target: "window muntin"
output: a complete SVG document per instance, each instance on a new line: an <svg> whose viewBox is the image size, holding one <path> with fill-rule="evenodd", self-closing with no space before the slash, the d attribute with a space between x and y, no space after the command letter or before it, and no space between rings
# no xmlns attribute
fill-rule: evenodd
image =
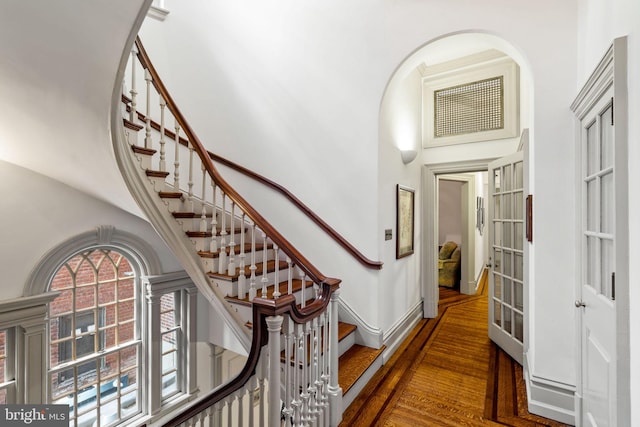
<svg viewBox="0 0 640 427"><path fill-rule="evenodd" d="M141 409L141 391L138 385L141 372L142 343L138 321L141 317L137 286L138 281L130 261L122 254L114 250L101 248L88 250L78 254L63 264L53 278L50 289L61 293L49 306L49 366L50 402L70 405L70 425L94 425L98 427L112 424L139 413Z"/></svg>
<svg viewBox="0 0 640 427"><path fill-rule="evenodd" d="M160 304L161 304L160 318L161 322L162 362L162 400L166 400L181 391L180 388L179 367L181 363L178 347L182 337L181 336L182 329L180 315L179 292L173 292L162 295Z"/></svg>

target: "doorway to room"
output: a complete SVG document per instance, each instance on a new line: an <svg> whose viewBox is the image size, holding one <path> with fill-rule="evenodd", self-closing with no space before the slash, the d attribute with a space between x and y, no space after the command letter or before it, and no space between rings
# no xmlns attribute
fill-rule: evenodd
<svg viewBox="0 0 640 427"><path fill-rule="evenodd" d="M464 294L475 294L478 280L486 263L486 232L485 227L486 207L487 175L486 171L437 175L438 257L438 285L453 288ZM455 261L449 261L452 255Z"/></svg>

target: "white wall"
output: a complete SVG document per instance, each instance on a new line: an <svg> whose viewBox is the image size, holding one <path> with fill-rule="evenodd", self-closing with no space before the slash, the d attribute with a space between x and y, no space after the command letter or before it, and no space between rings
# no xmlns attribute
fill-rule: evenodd
<svg viewBox="0 0 640 427"><path fill-rule="evenodd" d="M629 148L628 154L629 176L629 257L630 261L629 276L630 292L629 299L630 315L629 324L632 325L630 336L631 360L631 425L640 425L640 408L632 403L640 401L640 366L634 362L640 359L640 320L640 289L637 285L640 281L640 265L633 261L640 258L640 224L637 220L637 214L640 210L640 194L637 190L635 183L640 182L640 147L637 143L640 139L640 122L635 118L640 117L640 80L636 77L640 75L640 3L633 0L584 0L579 3L578 40L578 62L575 92L582 86L612 42L614 38L628 35L628 110L629 126L628 132Z"/></svg>
<svg viewBox="0 0 640 427"><path fill-rule="evenodd" d="M403 165L399 157L397 132L400 125L412 132L421 127L415 108L396 110L401 98L419 109L419 93L406 90L412 86L421 90L414 64L404 65L420 47L443 36L472 29L503 41L503 51L516 59L532 83L529 122L521 125L531 127L532 189L534 194L537 229L532 254L536 280L531 289L531 318L536 325L531 334L530 359L535 376L562 384L575 384L573 254L558 264L554 251L559 241L571 241L575 211L572 183L574 169L564 161L572 156L573 123L569 107L575 93L577 11L575 2L542 1L513 3L509 0L495 0L478 4L465 0L388 3L380 1L301 3L295 0L230 2L197 0L185 2L166 1L171 14L164 23L145 27L142 34L153 58L171 59L173 66L158 66L191 124L210 149L254 169L289 188L370 257L385 262L383 270L350 276L351 265L340 252L314 248L314 242L303 243L303 252L309 249L326 275L347 274L342 293L344 300L376 327L388 329L420 299L420 247L412 257L395 260L395 240L384 241L384 228L395 228L395 185L400 184L420 188L420 163L443 161L454 150L458 160L495 157L515 151L518 141L502 140L477 153L470 144L449 149L449 153L433 151L409 165ZM285 221L291 214L272 205L270 216ZM423 240L420 228L416 229L416 242Z"/></svg>
<svg viewBox="0 0 640 427"><path fill-rule="evenodd" d="M462 227L462 187L463 183L458 181L451 181L442 179L438 180L439 186L439 207L438 211L439 223L439 237L438 241L441 245L451 238L457 243L461 245Z"/></svg>

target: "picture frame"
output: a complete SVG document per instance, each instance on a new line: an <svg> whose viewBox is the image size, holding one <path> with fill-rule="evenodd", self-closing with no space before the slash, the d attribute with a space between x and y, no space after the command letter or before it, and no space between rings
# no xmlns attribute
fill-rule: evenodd
<svg viewBox="0 0 640 427"><path fill-rule="evenodd" d="M415 216L415 190L397 183L396 206L397 210L396 214L396 260L410 255L414 253Z"/></svg>

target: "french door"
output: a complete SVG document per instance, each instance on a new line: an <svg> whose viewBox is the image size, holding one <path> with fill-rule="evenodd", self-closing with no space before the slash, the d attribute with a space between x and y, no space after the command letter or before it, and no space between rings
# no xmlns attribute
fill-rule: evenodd
<svg viewBox="0 0 640 427"><path fill-rule="evenodd" d="M611 93L607 93L596 103L582 120L582 165L581 169L582 189L582 235L581 240L583 265L581 279L581 299L576 300L576 306L582 310L582 370L583 386L584 426L616 426L614 406L616 389L616 324L615 279L614 188L613 109Z"/></svg>
<svg viewBox="0 0 640 427"><path fill-rule="evenodd" d="M489 337L515 360L522 365L523 355L526 292L524 280L524 170L523 151L497 160L489 164L489 246L491 262L489 277Z"/></svg>
<svg viewBox="0 0 640 427"><path fill-rule="evenodd" d="M629 378L630 374L628 317L629 301L628 201L626 95L626 38L616 39L572 106L578 122L577 179L580 212L578 253L579 279L575 304L578 314L578 331L580 339L581 360L577 393L581 403L577 421L579 425L598 427L629 425L630 403Z"/></svg>

